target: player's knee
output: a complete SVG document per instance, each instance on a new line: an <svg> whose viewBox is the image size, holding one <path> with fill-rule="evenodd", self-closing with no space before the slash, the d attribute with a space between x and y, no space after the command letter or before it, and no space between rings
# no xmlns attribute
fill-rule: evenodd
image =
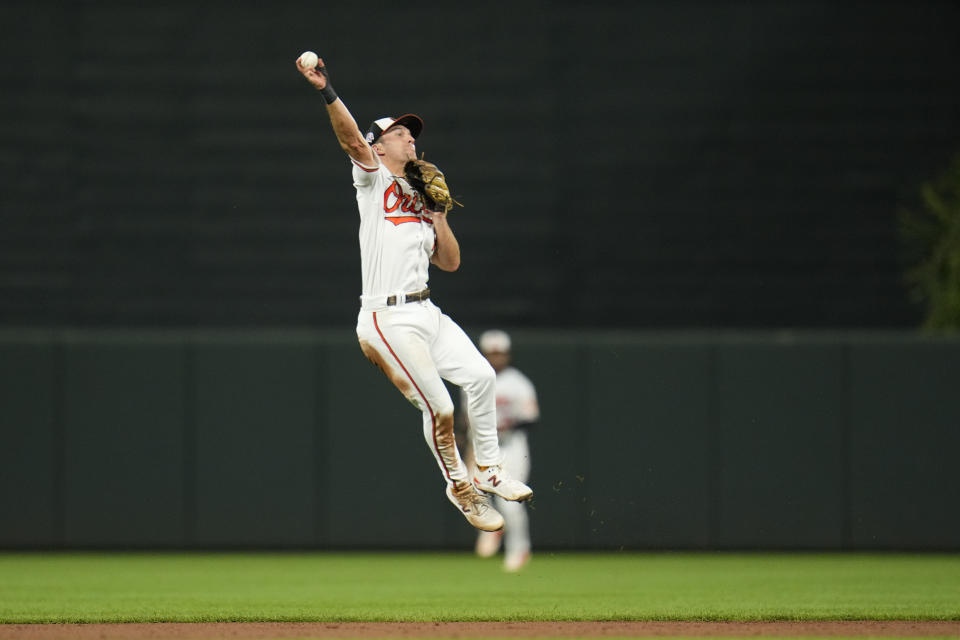
<svg viewBox="0 0 960 640"><path fill-rule="evenodd" d="M439 412L436 416L437 430L443 432L452 432L454 425L454 413L452 407L447 411Z"/></svg>
<svg viewBox="0 0 960 640"><path fill-rule="evenodd" d="M475 379L475 386L481 389L491 389L495 387L496 379L496 372L488 363L484 362L482 366L478 367L474 377Z"/></svg>

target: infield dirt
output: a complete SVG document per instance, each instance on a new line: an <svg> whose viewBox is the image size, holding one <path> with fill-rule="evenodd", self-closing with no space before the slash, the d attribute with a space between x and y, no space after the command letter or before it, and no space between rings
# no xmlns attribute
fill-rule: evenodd
<svg viewBox="0 0 960 640"><path fill-rule="evenodd" d="M571 622L453 622L265 623L136 623L114 624L16 624L0 625L0 640L162 640L281 639L362 638L475 638L596 637L867 637L960 637L960 621L862 621L807 622L781 621L751 622L641 622L619 621Z"/></svg>

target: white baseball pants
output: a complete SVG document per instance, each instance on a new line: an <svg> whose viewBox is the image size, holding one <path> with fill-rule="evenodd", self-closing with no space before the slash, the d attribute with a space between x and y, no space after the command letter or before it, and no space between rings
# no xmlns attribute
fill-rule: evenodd
<svg viewBox="0 0 960 640"><path fill-rule="evenodd" d="M482 466L495 465L502 463L496 426L495 372L462 329L429 300L377 309L361 309L358 316L357 333L361 348L368 359L380 368L411 403L422 411L424 436L448 484L469 482L469 475L456 446L454 435L454 404L442 380L448 381L462 388L467 398L466 410L473 429L473 443L477 464Z"/></svg>

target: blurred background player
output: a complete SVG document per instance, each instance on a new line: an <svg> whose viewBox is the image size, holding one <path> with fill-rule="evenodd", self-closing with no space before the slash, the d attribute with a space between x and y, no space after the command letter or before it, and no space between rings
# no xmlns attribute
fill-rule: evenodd
<svg viewBox="0 0 960 640"><path fill-rule="evenodd" d="M496 372L496 387L497 427L500 447L504 460L504 466L508 467L517 480L527 483L531 464L527 430L539 420L540 414L535 388L529 378L511 364L511 338L506 332L499 330L488 330L479 337L479 348ZM531 550L528 516L525 505L517 502L509 502L495 496L496 508L503 516L505 523L503 530L492 532L480 532L476 544L476 553L482 557L491 557L499 551L502 541L504 548L504 568L509 571L518 571L530 560ZM469 432L471 427L468 420L464 416L464 422ZM465 440L468 444L472 439L466 436Z"/></svg>

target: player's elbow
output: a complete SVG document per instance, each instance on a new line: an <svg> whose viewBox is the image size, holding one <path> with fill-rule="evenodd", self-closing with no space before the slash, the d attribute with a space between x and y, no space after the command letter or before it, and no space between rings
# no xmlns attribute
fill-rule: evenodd
<svg viewBox="0 0 960 640"><path fill-rule="evenodd" d="M450 257L443 259L437 258L439 259L434 260L434 264L443 271L453 272L459 269L460 263L459 256L455 257Z"/></svg>
<svg viewBox="0 0 960 640"><path fill-rule="evenodd" d="M459 263L453 263L451 264L439 264L437 265L440 269L448 272L452 272L457 271L459 267Z"/></svg>

